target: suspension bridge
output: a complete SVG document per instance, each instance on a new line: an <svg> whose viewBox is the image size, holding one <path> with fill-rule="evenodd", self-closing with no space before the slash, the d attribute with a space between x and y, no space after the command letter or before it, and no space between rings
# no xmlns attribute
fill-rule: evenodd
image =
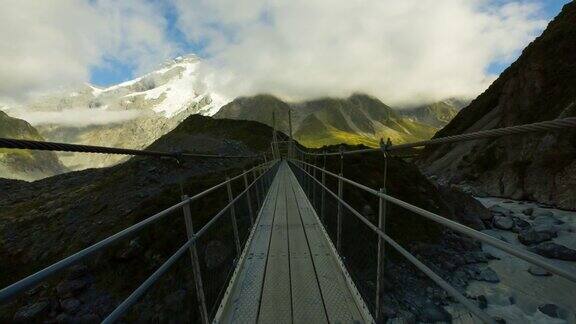
<svg viewBox="0 0 576 324"><path fill-rule="evenodd" d="M0 303L10 302L26 291L73 265L163 219L180 213L186 224L187 240L102 321L107 324L119 321L172 266L185 255L189 255L194 282L199 318L190 320L205 323L365 323L382 322L384 266L387 249L393 249L444 290L467 311L468 316L460 322L496 323L494 319L473 300L468 298L406 249L386 234L386 203L394 204L457 232L499 249L576 284L576 274L542 257L386 194L386 188L370 188L312 163L319 156L340 156L342 166L345 155L382 151L385 175L390 152L400 149L571 128L576 128L576 117L556 120L465 134L415 143L396 145L382 142L381 148L331 152L306 151L298 147L293 140L279 141L274 130L269 159L265 155L229 156L134 150L56 143L0 139L0 148L49 150L115 154L143 155L181 159L189 157L210 158L264 159L261 163L196 195L181 197L182 201L0 290ZM370 288L359 282L356 270L342 256L346 217L362 223L377 239L377 250L372 267L376 270ZM222 188L226 188L228 203L200 229L195 228L190 205ZM206 246L210 239L229 237L235 251L225 263L231 276L215 276L208 261ZM352 207L343 197L344 184L379 199L378 221L374 223ZM234 195L231 184L240 181L243 185L242 191ZM328 176L337 182L337 189L327 186ZM363 237L358 237L354 243L363 244Z"/></svg>

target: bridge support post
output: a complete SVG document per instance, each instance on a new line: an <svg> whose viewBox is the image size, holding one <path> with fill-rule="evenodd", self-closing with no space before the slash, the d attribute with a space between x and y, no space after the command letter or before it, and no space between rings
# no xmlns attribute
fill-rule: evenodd
<svg viewBox="0 0 576 324"><path fill-rule="evenodd" d="M246 191L246 198L248 207L249 217L250 215L251 225L255 224L254 223L254 216L252 208L250 191L248 190L249 186L247 174L244 172L243 178L244 182Z"/></svg>
<svg viewBox="0 0 576 324"><path fill-rule="evenodd" d="M231 221L233 229L234 238L237 252L237 257L240 257L241 253L241 247L240 243L239 236L236 219L234 203L230 207L230 211ZM227 182L227 191L230 204L232 202L234 198L233 197L230 178L226 176Z"/></svg>
<svg viewBox="0 0 576 324"><path fill-rule="evenodd" d="M338 195L337 218L337 250L340 254L341 251L342 223L342 204L341 202L343 198L343 182L341 178L338 178ZM339 176L342 177L342 173L340 173Z"/></svg>
<svg viewBox="0 0 576 324"><path fill-rule="evenodd" d="M379 235L378 239L377 270L376 295L375 306L376 322L378 323L381 319L381 309L380 309L383 297L384 292L383 287L384 273L385 257L386 256L385 249L385 242ZM384 234L386 231L386 201L381 196L379 199L378 227ZM386 194L385 188L381 188L380 193Z"/></svg>
<svg viewBox="0 0 576 324"><path fill-rule="evenodd" d="M194 280L201 318L203 324L208 324L209 322L204 292L198 255L196 245L196 241L190 245L190 253ZM187 236L189 240L195 237L190 207L190 203L188 202L183 206L183 210L187 232ZM183 201L188 200L188 196L183 194L182 199Z"/></svg>

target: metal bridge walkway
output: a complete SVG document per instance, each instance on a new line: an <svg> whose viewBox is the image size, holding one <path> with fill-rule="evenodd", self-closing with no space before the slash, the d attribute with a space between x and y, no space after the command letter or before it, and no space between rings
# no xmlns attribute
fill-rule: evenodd
<svg viewBox="0 0 576 324"><path fill-rule="evenodd" d="M357 291L337 257L335 250L317 216L295 176L286 162L282 161L241 258L216 315L215 322L228 323L348 323L373 322L371 317Z"/></svg>

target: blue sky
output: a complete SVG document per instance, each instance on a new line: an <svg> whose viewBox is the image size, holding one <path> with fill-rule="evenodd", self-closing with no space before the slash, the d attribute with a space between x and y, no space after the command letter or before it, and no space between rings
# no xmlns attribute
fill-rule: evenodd
<svg viewBox="0 0 576 324"><path fill-rule="evenodd" d="M99 66L92 67L90 79L93 84L104 86L114 84L131 79L135 77L135 66L115 59L105 60L105 63ZM192 53L203 57L203 48L202 44L195 44L187 40L186 36L176 27L177 14L176 9L172 6L162 6L165 10L164 15L168 24L166 31L167 36L169 40L178 46L177 55ZM537 3L542 7L542 14L545 19L549 21L559 13L563 5L571 1L569 0L544 0ZM493 74L499 74L512 63L508 61L497 61L491 63L487 68L488 73ZM504 0L496 0L501 3L509 2Z"/></svg>

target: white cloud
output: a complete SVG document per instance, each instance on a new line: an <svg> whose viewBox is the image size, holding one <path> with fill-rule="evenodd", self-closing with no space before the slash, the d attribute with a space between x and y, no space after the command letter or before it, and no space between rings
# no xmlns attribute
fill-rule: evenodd
<svg viewBox="0 0 576 324"><path fill-rule="evenodd" d="M527 1L506 3L484 0L256 0L172 0L180 15L178 25L191 41L206 43L207 65L206 72L218 90L229 97L267 92L295 101L320 96L345 96L356 91L370 93L393 105L402 105L441 99L452 96L473 97L486 88L495 77L485 72L490 62L514 59L518 52L541 31L546 22L538 17L539 6Z"/></svg>
<svg viewBox="0 0 576 324"><path fill-rule="evenodd" d="M69 85L77 85L90 79L90 67L105 64L106 59L114 59L133 64L138 71L148 70L174 53L174 49L165 36L166 23L156 2L133 0L51 0L0 0L0 99L7 102L11 100L22 100L32 95Z"/></svg>
<svg viewBox="0 0 576 324"><path fill-rule="evenodd" d="M128 121L136 118L142 115L142 111L138 110L105 110L82 108L75 108L62 111L31 111L15 109L8 112L13 116L24 119L34 126L38 125L53 124L75 127L81 127L93 125L103 125Z"/></svg>

